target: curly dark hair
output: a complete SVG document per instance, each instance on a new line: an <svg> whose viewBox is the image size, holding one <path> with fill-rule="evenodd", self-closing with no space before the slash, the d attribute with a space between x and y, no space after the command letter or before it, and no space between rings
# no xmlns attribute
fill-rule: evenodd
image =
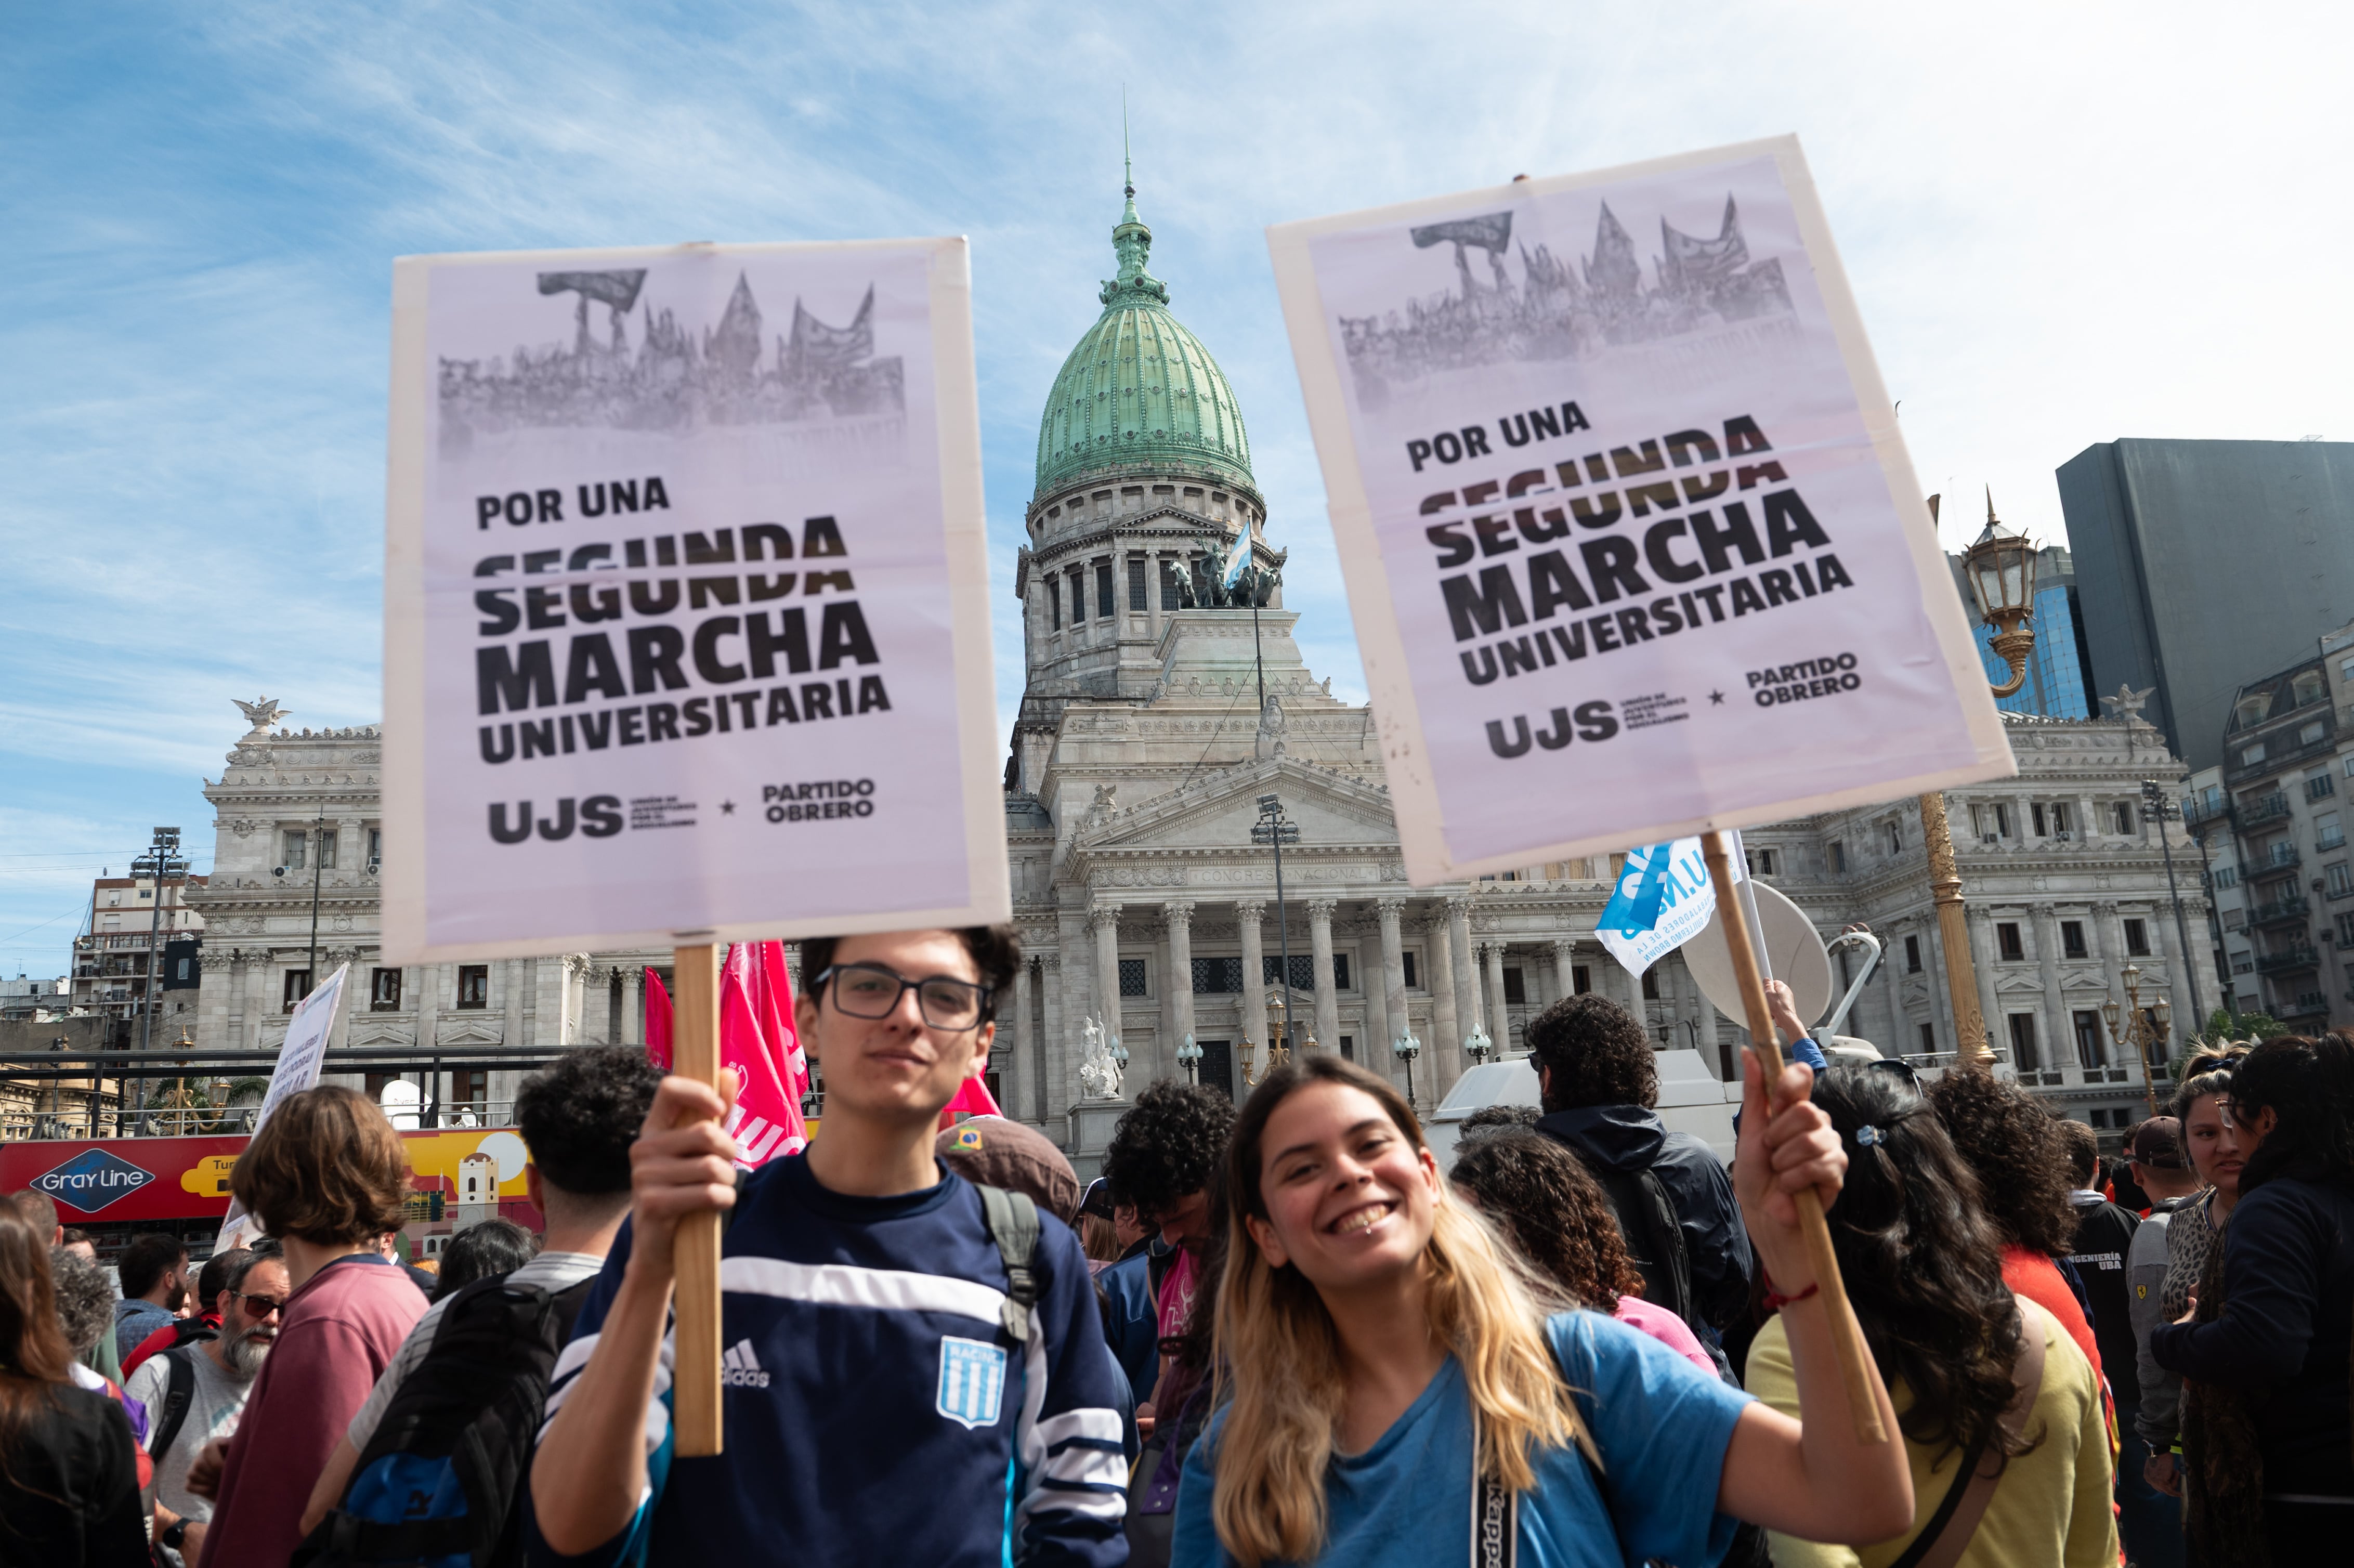
<svg viewBox="0 0 2354 1568"><path fill-rule="evenodd" d="M100 1265L58 1245L50 1248L49 1259L55 1305L60 1328L69 1351L77 1358L90 1354L103 1334L112 1331L114 1287Z"/></svg>
<svg viewBox="0 0 2354 1568"><path fill-rule="evenodd" d="M1235 1120L1235 1107L1225 1093L1212 1086L1183 1084L1172 1079L1156 1082L1140 1093L1134 1107L1119 1118L1103 1159L1103 1171L1118 1202L1133 1204L1141 1215L1157 1215L1190 1195L1206 1190L1225 1156Z"/></svg>
<svg viewBox="0 0 2354 1568"><path fill-rule="evenodd" d="M2005 1245L2016 1245L2053 1257L2073 1251L2077 1223L2071 1199L2070 1156L2055 1123L2037 1098L2014 1083L1997 1080L1989 1071L1949 1070L1927 1088L1927 1098L1941 1121L1956 1152L1976 1175L1986 1216Z"/></svg>
<svg viewBox="0 0 2354 1568"><path fill-rule="evenodd" d="M1574 1302L1610 1312L1620 1296L1642 1296L1645 1282L1628 1255L1614 1213L1603 1190L1575 1154L1554 1140L1528 1129L1494 1130L1463 1147L1450 1172L1451 1182L1502 1229L1522 1255L1553 1278Z"/></svg>
<svg viewBox="0 0 2354 1568"><path fill-rule="evenodd" d="M2335 1031L2318 1037L2278 1036L2259 1044L2234 1075L2231 1088L2233 1119L2240 1122L2269 1109L2277 1119L2245 1165L2238 1186L2242 1197L2268 1180L2287 1178L2319 1183L2354 1182L2354 1039Z"/></svg>
<svg viewBox="0 0 2354 1568"><path fill-rule="evenodd" d="M1587 993L1567 996L1548 1007L1527 1025L1525 1037L1529 1050L1550 1075L1543 1105L1546 1113L1589 1107L1618 1105L1653 1106L1659 1095L1654 1045L1642 1022L1619 1005L1599 995Z"/></svg>
<svg viewBox="0 0 2354 1568"><path fill-rule="evenodd" d="M2000 1237L1982 1208L1980 1181L1928 1100L1899 1075L1857 1065L1835 1064L1817 1079L1812 1097L1840 1133L1850 1162L1844 1186L1828 1219L1840 1275L1883 1380L1903 1383L1913 1398L1898 1424L1909 1439L1945 1454L1966 1446L1999 1419L2015 1393L2010 1371L2020 1344L2021 1317L2001 1275ZM1994 1444L2007 1458L2027 1450L2041 1435L2014 1448L2003 1443L1998 1426ZM1867 1125L1875 1130L1870 1145L1858 1143L1857 1132ZM1986 1074L1965 1072L1946 1078L1988 1081Z"/></svg>
<svg viewBox="0 0 2354 1568"><path fill-rule="evenodd" d="M1011 982L1023 959L1017 936L1010 925L955 928L952 933L960 939L975 964L980 983L991 989L983 1002L982 1022L993 1020L999 996ZM821 990L811 980L834 963L834 951L844 937L808 938L800 943L801 983L807 992Z"/></svg>
<svg viewBox="0 0 2354 1568"><path fill-rule="evenodd" d="M632 1179L629 1150L639 1135L663 1075L639 1049L603 1045L567 1052L546 1068L525 1079L514 1102L515 1122L544 1182L570 1195L591 1196L628 1192Z"/></svg>
<svg viewBox="0 0 2354 1568"><path fill-rule="evenodd" d="M1522 1105L1490 1105L1471 1112L1457 1127L1458 1148L1463 1148L1500 1132L1533 1128L1541 1114L1537 1108Z"/></svg>

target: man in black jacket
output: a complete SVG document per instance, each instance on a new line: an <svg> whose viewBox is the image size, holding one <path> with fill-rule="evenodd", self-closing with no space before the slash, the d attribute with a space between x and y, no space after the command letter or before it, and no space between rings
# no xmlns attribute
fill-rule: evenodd
<svg viewBox="0 0 2354 1568"><path fill-rule="evenodd" d="M1725 1165L1699 1138L1668 1130L1653 1108L1659 1093L1653 1045L1640 1022L1615 1003L1591 993L1564 997L1531 1022L1526 1037L1539 1071L1543 1115L1536 1128L1575 1151L1607 1193L1646 1286L1646 1300L1677 1312L1721 1360L1721 1330L1749 1305L1752 1255Z"/></svg>

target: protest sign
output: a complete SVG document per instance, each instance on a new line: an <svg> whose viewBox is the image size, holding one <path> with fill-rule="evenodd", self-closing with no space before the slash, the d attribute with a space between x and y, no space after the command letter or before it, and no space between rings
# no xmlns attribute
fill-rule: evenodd
<svg viewBox="0 0 2354 1568"><path fill-rule="evenodd" d="M339 966L324 983L309 991L290 1018L284 1042L252 1125L257 1135L279 1105L291 1096L315 1086L320 1077L325 1051L335 1023L349 966ZM262 1234L258 1219L248 1214L242 1202L232 1198L215 1245L217 1252L249 1244L250 1237Z"/></svg>
<svg viewBox="0 0 2354 1568"><path fill-rule="evenodd" d="M1010 912L1000 804L966 246L960 239L410 257L396 263L387 558L384 916L387 961L408 963L1000 921Z"/></svg>
<svg viewBox="0 0 2354 1568"><path fill-rule="evenodd" d="M1628 851L1620 877L1597 923L1596 938L1631 974L1639 977L1657 960L1706 930L1716 907L1716 889L1707 869L1698 836ZM1733 872L1736 881L1745 877L1745 870L1736 862Z"/></svg>
<svg viewBox="0 0 2354 1568"><path fill-rule="evenodd" d="M1410 879L1418 885L2009 775L2015 766L1797 141L1785 138L1270 228L1270 245L1324 479Z"/></svg>

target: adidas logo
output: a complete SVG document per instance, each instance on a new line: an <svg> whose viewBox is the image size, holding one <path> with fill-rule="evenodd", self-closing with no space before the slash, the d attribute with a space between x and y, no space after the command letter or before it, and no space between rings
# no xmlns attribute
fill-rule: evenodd
<svg viewBox="0 0 2354 1568"><path fill-rule="evenodd" d="M721 1380L724 1385L767 1388L770 1382L770 1374L759 1367L750 1340L746 1338L724 1352Z"/></svg>

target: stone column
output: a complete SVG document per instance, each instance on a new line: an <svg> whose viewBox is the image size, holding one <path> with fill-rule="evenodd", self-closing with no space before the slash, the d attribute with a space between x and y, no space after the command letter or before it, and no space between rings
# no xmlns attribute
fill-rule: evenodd
<svg viewBox="0 0 2354 1568"><path fill-rule="evenodd" d="M1557 938L1542 949L1544 974L1543 1005L1549 1006L1570 994L1570 972L1566 959L1567 944Z"/></svg>
<svg viewBox="0 0 2354 1568"><path fill-rule="evenodd" d="M2031 911L2037 961L2048 1025L2040 1031L2043 1058L2049 1063L2055 1049L2073 1053L2073 1032L2060 976L2060 942L2054 913L2049 905L2038 905ZM2009 1022L1988 1012L1988 1021L1997 1041L2007 1042Z"/></svg>
<svg viewBox="0 0 2354 1568"><path fill-rule="evenodd" d="M1886 944L1880 973L1883 982L1882 999L1887 1016L1887 1037L1879 1043L1887 1055L1905 1055L1919 1049L1903 1003L1903 986L1906 972L1904 942L1907 932L1900 926L1892 927L1885 937Z"/></svg>
<svg viewBox="0 0 2354 1568"><path fill-rule="evenodd" d="M1464 1041L1482 1016L1479 980L1475 963L1476 955L1469 926L1470 899L1466 895L1447 899L1449 952L1453 966L1456 1020L1458 1026L1448 1044L1455 1054L1458 1076L1464 1064L1462 1054Z"/></svg>
<svg viewBox="0 0 2354 1568"><path fill-rule="evenodd" d="M2181 950L2181 943L2170 903L2152 908L2151 921L2158 937L2158 950L2164 958L2168 969L2168 1000L2172 1013L2167 1041L2157 1049L2169 1056L2176 1053L2176 1044L2203 1027L2203 1020L2199 1019L2189 984L2192 957ZM2186 898L2184 908L2186 926L2195 916L2192 900Z"/></svg>
<svg viewBox="0 0 2354 1568"><path fill-rule="evenodd" d="M620 966L622 987L622 1015L620 1043L631 1046L641 1046L645 1043L642 1023L644 965L633 960Z"/></svg>
<svg viewBox="0 0 2354 1568"><path fill-rule="evenodd" d="M1432 1029L1435 1037L1427 1042L1424 1060L1429 1065L1430 1097L1435 1106L1463 1070L1456 987L1457 970L1453 959L1449 919L1444 912L1431 916L1426 922L1428 939L1426 951L1428 982L1433 999Z"/></svg>
<svg viewBox="0 0 2354 1568"><path fill-rule="evenodd" d="M1167 569L1165 564L1166 552L1158 548L1148 551L1146 558L1149 633L1157 651L1163 630L1162 581Z"/></svg>
<svg viewBox="0 0 2354 1568"><path fill-rule="evenodd" d="M1190 927L1195 906L1192 900L1172 900L1161 906L1166 922L1169 959L1167 984L1170 1025L1168 1044L1161 1054L1173 1074L1183 1077L1183 1068L1174 1054L1184 1040L1194 1033L1194 998L1192 983ZM1157 605L1157 594L1150 601Z"/></svg>
<svg viewBox="0 0 2354 1568"><path fill-rule="evenodd" d="M1406 900L1391 896L1376 901L1381 942L1384 1034L1377 1053L1368 1053L1368 1061L1379 1060L1385 1075L1396 1078L1400 1066L1390 1047L1410 1026L1406 989L1404 973L1401 921Z"/></svg>
<svg viewBox="0 0 2354 1568"><path fill-rule="evenodd" d="M1257 1050L1253 1061L1263 1066L1268 1044L1268 1020L1263 951L1263 923L1267 905L1262 899L1239 900L1235 904L1242 953L1243 984L1241 1017L1246 1037ZM1234 1060L1239 1088L1242 1065L1238 1046Z"/></svg>
<svg viewBox="0 0 2354 1568"><path fill-rule="evenodd" d="M1121 1033L1121 1004L1118 969L1119 909L1116 904L1094 905L1089 913L1089 924L1094 935L1097 975L1096 1000L1097 1013L1107 1033L1115 1035Z"/></svg>
<svg viewBox="0 0 2354 1568"><path fill-rule="evenodd" d="M1068 1144L1072 1134L1065 1121L1074 1092L1063 1003L1064 995L1061 954L1054 949L1037 954L1042 1038L1039 1054L1042 1077L1040 1098L1042 1118L1051 1133Z"/></svg>
<svg viewBox="0 0 2354 1568"><path fill-rule="evenodd" d="M1026 957L1017 965L1013 977L1010 1012L1001 1009L997 1028L1004 1044L1004 1059L1007 1065L1002 1083L1004 1093L1002 1107L1012 1118L1034 1122L1044 1120L1044 1110L1038 1101L1039 1080L1036 1041L1032 1014L1032 988L1030 960Z"/></svg>
<svg viewBox="0 0 2354 1568"><path fill-rule="evenodd" d="M1490 941L1486 944L1487 990L1486 997L1490 1033L1500 1057L1511 1046L1509 1011L1504 991L1504 942Z"/></svg>
<svg viewBox="0 0 2354 1568"><path fill-rule="evenodd" d="M1333 899L1322 898L1305 901L1310 921L1313 972L1314 1033L1320 1049L1336 1054L1339 1049L1339 1017L1334 971L1331 921L1338 904Z"/></svg>

